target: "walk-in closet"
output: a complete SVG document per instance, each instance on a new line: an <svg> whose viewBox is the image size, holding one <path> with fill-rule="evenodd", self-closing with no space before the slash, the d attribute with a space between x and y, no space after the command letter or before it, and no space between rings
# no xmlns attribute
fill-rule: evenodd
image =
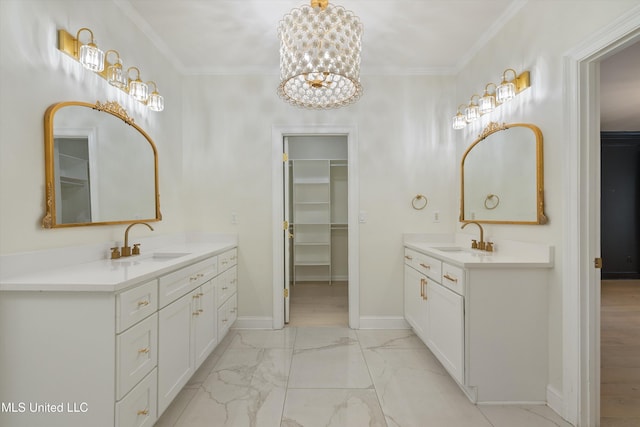
<svg viewBox="0 0 640 427"><path fill-rule="evenodd" d="M347 136L322 136L288 136L289 181L287 198L289 202L290 231L293 236L290 247L290 324L297 326L348 325L348 175Z"/></svg>

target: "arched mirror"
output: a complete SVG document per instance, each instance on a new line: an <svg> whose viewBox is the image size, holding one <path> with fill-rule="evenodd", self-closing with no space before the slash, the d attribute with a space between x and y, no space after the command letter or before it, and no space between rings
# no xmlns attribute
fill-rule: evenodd
<svg viewBox="0 0 640 427"><path fill-rule="evenodd" d="M45 139L46 212L41 225L46 228L129 223L135 221L161 221L158 186L158 161L156 147L149 135L134 122L120 105L114 102L92 104L81 102L62 102L50 106L44 114Z"/></svg>
<svg viewBox="0 0 640 427"><path fill-rule="evenodd" d="M535 224L544 224L548 221L544 213L543 188L543 138L540 129L534 125L521 123L501 125L491 122L483 132L466 150L461 161L461 197L460 222L473 221L485 223Z"/></svg>

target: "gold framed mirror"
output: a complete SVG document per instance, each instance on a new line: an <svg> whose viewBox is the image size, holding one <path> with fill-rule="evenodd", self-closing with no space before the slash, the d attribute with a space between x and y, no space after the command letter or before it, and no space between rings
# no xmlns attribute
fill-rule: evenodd
<svg viewBox="0 0 640 427"><path fill-rule="evenodd" d="M461 162L461 189L460 222L475 221L481 223L516 224L545 224L548 220L544 212L543 165L543 134L537 126L523 123L501 124L491 122L463 154Z"/></svg>
<svg viewBox="0 0 640 427"><path fill-rule="evenodd" d="M161 220L158 183L158 158L156 146L150 137L127 113L117 102L111 102L94 104L76 101L55 103L46 110L44 118L45 172L45 213L42 223L42 228L52 228L130 223L136 221L152 222Z"/></svg>

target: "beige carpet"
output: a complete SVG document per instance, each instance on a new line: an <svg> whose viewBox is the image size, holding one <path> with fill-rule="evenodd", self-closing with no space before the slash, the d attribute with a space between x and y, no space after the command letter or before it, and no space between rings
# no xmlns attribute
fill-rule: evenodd
<svg viewBox="0 0 640 427"><path fill-rule="evenodd" d="M640 426L640 280L602 281L601 292L601 427L623 427Z"/></svg>
<svg viewBox="0 0 640 427"><path fill-rule="evenodd" d="M348 287L347 282L333 282L330 286L328 282L297 282L295 286L291 286L290 291L290 326L348 326Z"/></svg>

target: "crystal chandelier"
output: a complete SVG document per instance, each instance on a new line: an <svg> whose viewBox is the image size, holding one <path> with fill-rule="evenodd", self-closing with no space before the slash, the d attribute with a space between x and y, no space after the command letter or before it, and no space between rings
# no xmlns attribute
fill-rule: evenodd
<svg viewBox="0 0 640 427"><path fill-rule="evenodd" d="M361 43L363 28L357 16L340 6L329 5L327 0L311 0L311 5L294 9L281 20L278 27L278 34L280 41L280 74L281 82L278 88L278 95L293 105L313 109L324 109L341 107L354 102L363 94L359 78Z"/></svg>

